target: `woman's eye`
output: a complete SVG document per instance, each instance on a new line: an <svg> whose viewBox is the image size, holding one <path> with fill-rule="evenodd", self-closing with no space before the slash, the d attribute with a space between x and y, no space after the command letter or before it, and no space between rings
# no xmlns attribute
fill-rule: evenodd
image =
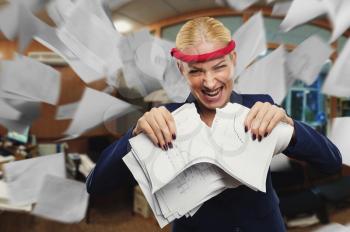
<svg viewBox="0 0 350 232"><path fill-rule="evenodd" d="M189 74L196 74L200 73L200 70L191 70L190 69Z"/></svg>
<svg viewBox="0 0 350 232"><path fill-rule="evenodd" d="M214 69L218 70L223 68L227 66L228 65L221 65L219 66L218 66Z"/></svg>

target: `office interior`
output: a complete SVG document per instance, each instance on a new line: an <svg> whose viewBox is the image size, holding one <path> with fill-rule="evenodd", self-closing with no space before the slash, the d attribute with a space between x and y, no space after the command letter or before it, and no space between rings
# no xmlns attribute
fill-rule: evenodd
<svg viewBox="0 0 350 232"><path fill-rule="evenodd" d="M87 84L83 81L64 59L39 42L32 40L23 54L46 64L58 71L61 76L60 96L57 105L51 105L47 103L40 103L40 113L26 129L20 133L8 129L0 122L0 161L1 178L5 175L1 167L7 163L63 152L65 157L67 175L71 179L84 183L88 174L105 148L118 139L131 127L144 112L169 101L164 91L160 90L151 97L136 96L133 90L121 85L117 87L110 86L104 78ZM332 25L324 15L292 29L288 32L281 32L279 27L284 17L272 15L274 3L284 1L259 1L246 9L239 11L213 0L130 0L116 5L110 9L110 17L118 31L124 36L145 29L149 30L151 35L174 42L176 35L183 24L189 19L202 16L209 16L217 18L233 33L259 11L263 13L268 50L262 57L282 45L290 52L306 39L315 34L328 42L332 32ZM333 175L325 175L304 162L279 156L271 165L273 184L280 199L280 206L288 231L312 231L332 223L350 224L350 167L343 165L342 170ZM80 222L68 224L31 215L28 211L0 209L0 231L131 231L171 231L171 224L161 230L139 188L130 184L127 179L123 187L103 196L90 196L85 216ZM292 118L306 123L321 133L328 136L331 130L332 121L338 117L350 117L350 97L343 97L327 95L322 92L322 87L329 72L336 61L350 35L349 29L331 44L333 52L324 64L315 81L309 85L297 79L289 89L281 105ZM86 87L101 91L105 91L110 95L128 102L138 107L138 111L129 113L124 116L109 120L75 138L60 141L73 119L57 119L57 111L60 106L80 101ZM18 50L18 41L10 40L0 33L0 60L13 60ZM44 8L35 14L40 19L50 25L55 25ZM5 0L0 0L0 9L7 7L9 3ZM81 170L82 162L87 162L88 169ZM123 72L118 72L118 77L123 76Z"/></svg>

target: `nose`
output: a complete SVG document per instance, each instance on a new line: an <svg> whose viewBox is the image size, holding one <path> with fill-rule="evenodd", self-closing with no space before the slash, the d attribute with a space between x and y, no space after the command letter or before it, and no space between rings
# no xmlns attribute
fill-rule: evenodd
<svg viewBox="0 0 350 232"><path fill-rule="evenodd" d="M207 89L212 89L214 88L216 83L216 79L213 73L209 72L206 72L206 73L203 79L203 86Z"/></svg>

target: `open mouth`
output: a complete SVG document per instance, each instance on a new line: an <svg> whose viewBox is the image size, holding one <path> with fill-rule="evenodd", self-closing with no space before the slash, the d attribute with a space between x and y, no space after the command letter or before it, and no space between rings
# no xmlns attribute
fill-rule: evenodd
<svg viewBox="0 0 350 232"><path fill-rule="evenodd" d="M218 96L222 90L223 88L223 86L221 87L211 91L203 90L202 91L203 94L208 96L209 97L213 98L214 97Z"/></svg>

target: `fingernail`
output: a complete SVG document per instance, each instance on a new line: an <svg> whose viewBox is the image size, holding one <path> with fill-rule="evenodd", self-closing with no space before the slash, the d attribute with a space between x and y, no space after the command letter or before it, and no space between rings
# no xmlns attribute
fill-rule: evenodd
<svg viewBox="0 0 350 232"><path fill-rule="evenodd" d="M262 138L263 137L259 135L258 137L258 141L261 142Z"/></svg>
<svg viewBox="0 0 350 232"><path fill-rule="evenodd" d="M176 139L176 135L174 134L172 134L172 138L175 140Z"/></svg>
<svg viewBox="0 0 350 232"><path fill-rule="evenodd" d="M173 146L172 143L169 142L168 144L169 148L171 148L172 150Z"/></svg>
<svg viewBox="0 0 350 232"><path fill-rule="evenodd" d="M244 128L246 133L248 130L247 126L244 126L246 127Z"/></svg>
<svg viewBox="0 0 350 232"><path fill-rule="evenodd" d="M161 148L161 147L160 143L157 143L158 147Z"/></svg>
<svg viewBox="0 0 350 232"><path fill-rule="evenodd" d="M163 149L167 151L168 149L167 145L163 145Z"/></svg>
<svg viewBox="0 0 350 232"><path fill-rule="evenodd" d="M252 136L253 141L254 140L256 140L256 135L254 133Z"/></svg>
<svg viewBox="0 0 350 232"><path fill-rule="evenodd" d="M267 131L264 135L264 137L267 137L268 133Z"/></svg>

